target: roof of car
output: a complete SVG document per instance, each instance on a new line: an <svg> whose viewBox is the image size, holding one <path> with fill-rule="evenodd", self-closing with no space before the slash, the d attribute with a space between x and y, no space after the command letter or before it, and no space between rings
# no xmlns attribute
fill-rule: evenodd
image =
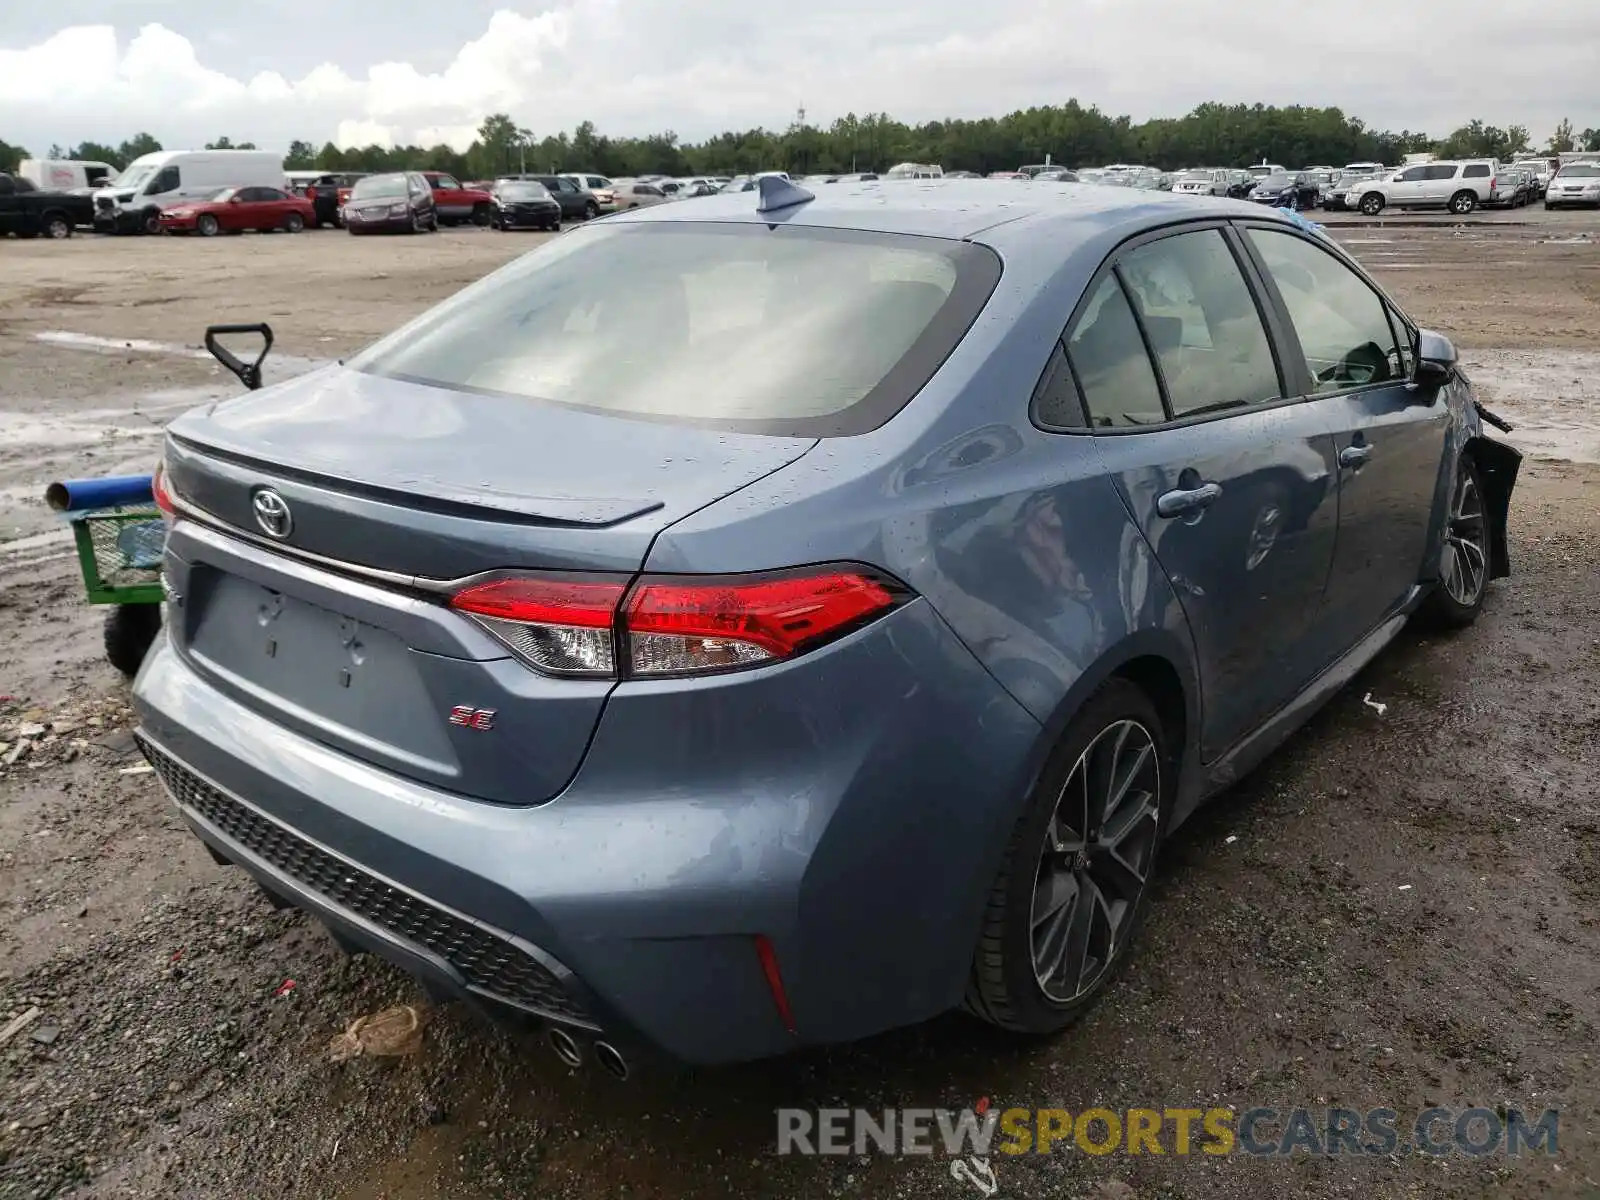
<svg viewBox="0 0 1600 1200"><path fill-rule="evenodd" d="M818 190L813 200L789 209L757 213L758 191L718 194L685 206L669 205L628 211L606 218L607 223L680 221L778 223L964 239L1003 226L1070 223L1094 234L1125 226L1134 229L1189 218L1260 215L1259 206L1225 199L1206 200L1164 192L1069 184L1038 191L999 186L992 180L932 180L846 182Z"/></svg>

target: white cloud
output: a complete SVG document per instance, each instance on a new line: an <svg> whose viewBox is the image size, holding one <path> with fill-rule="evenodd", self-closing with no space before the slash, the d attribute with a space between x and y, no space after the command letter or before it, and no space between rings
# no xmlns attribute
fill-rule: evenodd
<svg viewBox="0 0 1600 1200"><path fill-rule="evenodd" d="M38 149L88 139L113 142L145 129L169 145L195 145L220 135L280 148L292 140L466 145L484 115L503 110L541 135L592 119L603 132L635 135L668 129L693 139L728 128L785 125L800 102L821 123L847 111L887 111L905 120L988 115L1076 98L1136 118L1180 114L1201 101L1336 104L1377 128L1421 128L1440 135L1471 117L1527 125L1541 138L1564 115L1581 127L1599 124L1590 58L1600 39L1600 7L1591 0L1551 0L1521 15L1488 0L1353 0L1313 13L1272 0L1196 6L1176 0L906 0L813 0L788 12L734 0L542 0L540 11L482 11L477 0L454 0L453 28L479 31L454 46L435 44L428 24L385 35L392 62L361 59L372 30L333 6L315 22L247 30L242 12L218 30L218 8L196 0L167 0L167 24L148 24L122 39L111 24L71 27L30 43L13 43L0 14L0 137ZM251 50L247 69L229 71L241 44Z"/></svg>

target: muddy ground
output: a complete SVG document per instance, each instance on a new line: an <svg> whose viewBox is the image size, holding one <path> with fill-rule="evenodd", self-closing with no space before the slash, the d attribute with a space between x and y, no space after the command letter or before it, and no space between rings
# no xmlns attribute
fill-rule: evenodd
<svg viewBox="0 0 1600 1200"><path fill-rule="evenodd" d="M444 1009L413 1058L328 1063L326 1042L356 1015L419 996L408 979L372 959L344 959L306 919L273 910L239 872L218 869L135 765L125 687L99 655L99 613L82 605L69 545L37 498L51 478L149 470L163 421L199 399L237 388L193 348L208 321L269 319L280 337L267 377L347 353L535 240L466 229L422 239L355 239L333 232L192 241L132 239L0 243L0 698L0 779L0 1024L37 1006L41 1014L0 1049L0 1196L258 1197L978 1197L942 1160L777 1158L775 1106L1025 1106L1389 1106L1406 1118L1431 1105L1561 1109L1558 1155L1523 1159L1091 1157L1075 1151L995 1164L1001 1197L1600 1196L1600 574L1600 216L1529 211L1485 222L1341 222L1338 233L1418 318L1454 336L1490 404L1516 419L1527 461L1513 511L1515 578L1494 588L1482 621L1457 638L1405 635L1267 765L1176 836L1138 956L1077 1030L1049 1044L1016 1045L958 1016L856 1046L748 1067L621 1083L560 1067L548 1050Z"/></svg>

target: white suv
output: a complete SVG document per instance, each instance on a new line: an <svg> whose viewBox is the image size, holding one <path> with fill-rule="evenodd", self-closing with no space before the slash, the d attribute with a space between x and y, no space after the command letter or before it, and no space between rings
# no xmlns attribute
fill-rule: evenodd
<svg viewBox="0 0 1600 1200"><path fill-rule="evenodd" d="M1371 216L1390 206L1400 208L1443 207L1458 215L1465 215L1484 205L1507 199L1497 181L1498 163L1493 160L1464 160L1424 163L1402 168L1386 179L1372 181L1364 185L1356 205L1362 213Z"/></svg>

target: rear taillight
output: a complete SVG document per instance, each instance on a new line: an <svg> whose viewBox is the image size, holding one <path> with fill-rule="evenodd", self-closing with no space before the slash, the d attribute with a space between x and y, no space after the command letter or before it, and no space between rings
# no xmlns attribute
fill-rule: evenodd
<svg viewBox="0 0 1600 1200"><path fill-rule="evenodd" d="M151 488L154 502L167 520L175 519L177 514L172 491L166 477L164 462L158 465L152 479Z"/></svg>
<svg viewBox="0 0 1600 1200"><path fill-rule="evenodd" d="M749 577L643 577L630 588L623 581L514 576L471 586L452 598L450 607L470 615L527 664L547 674L612 678L673 676L722 672L790 659L867 624L904 602L909 595L899 584L863 567L828 567Z"/></svg>
<svg viewBox="0 0 1600 1200"><path fill-rule="evenodd" d="M834 637L895 606L897 596L882 580L858 571L834 570L775 578L704 580L642 580L629 597L623 621L631 670L636 675L676 674L731 669L793 656L819 641Z"/></svg>
<svg viewBox="0 0 1600 1200"><path fill-rule="evenodd" d="M472 616L489 632L530 665L546 673L567 676L611 677L616 675L614 618L627 586L622 582L515 577L472 586L452 597L451 607Z"/></svg>

